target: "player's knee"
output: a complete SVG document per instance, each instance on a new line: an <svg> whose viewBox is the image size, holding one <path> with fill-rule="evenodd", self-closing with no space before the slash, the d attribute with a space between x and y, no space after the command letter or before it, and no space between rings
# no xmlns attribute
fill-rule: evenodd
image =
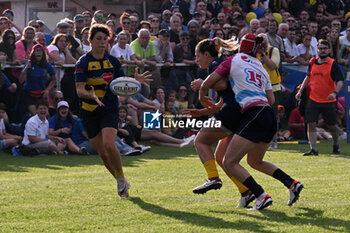
<svg viewBox="0 0 350 233"><path fill-rule="evenodd" d="M109 153L115 152L113 151L116 150L116 145L114 143L106 142L102 144L104 145L103 146L105 150Z"/></svg>

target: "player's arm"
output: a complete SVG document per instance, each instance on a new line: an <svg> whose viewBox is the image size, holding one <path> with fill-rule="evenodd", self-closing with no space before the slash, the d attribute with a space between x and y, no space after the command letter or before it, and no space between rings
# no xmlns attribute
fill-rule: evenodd
<svg viewBox="0 0 350 233"><path fill-rule="evenodd" d="M76 82L76 86L77 94L80 98L96 100L94 101L100 106L104 106L104 105L95 94L93 85L92 87L91 85L91 92L88 92L85 88L86 82Z"/></svg>
<svg viewBox="0 0 350 233"><path fill-rule="evenodd" d="M203 82L201 85L199 92L199 99L201 103L204 107L207 107L208 105L208 98L211 99L208 97L206 96L210 88L212 88L216 83L222 79L222 76L217 73L215 71L209 75Z"/></svg>

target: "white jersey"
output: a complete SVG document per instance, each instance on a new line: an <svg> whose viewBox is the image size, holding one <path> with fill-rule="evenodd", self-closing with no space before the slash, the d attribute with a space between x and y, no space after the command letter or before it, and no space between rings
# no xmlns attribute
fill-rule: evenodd
<svg viewBox="0 0 350 233"><path fill-rule="evenodd" d="M239 103L243 111L252 106L263 103L269 103L266 95L266 90L272 90L271 82L268 74L260 61L256 58L248 55L244 53L238 53L232 58L230 72L230 76L229 80L237 102Z"/></svg>
<svg viewBox="0 0 350 233"><path fill-rule="evenodd" d="M47 119L44 120L46 121L43 121L39 118L37 114L33 116L27 121L27 122L25 126L24 135L22 142L23 145L27 145L30 144L29 137L27 136L35 136L42 139L45 139L48 134L49 127L49 123Z"/></svg>

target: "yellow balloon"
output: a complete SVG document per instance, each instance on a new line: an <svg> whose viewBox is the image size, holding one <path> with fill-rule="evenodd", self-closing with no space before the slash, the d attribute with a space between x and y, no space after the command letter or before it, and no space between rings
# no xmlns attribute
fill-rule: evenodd
<svg viewBox="0 0 350 233"><path fill-rule="evenodd" d="M257 17L257 15L253 12L249 12L246 16L246 21L249 26L251 20L254 19L258 18Z"/></svg>
<svg viewBox="0 0 350 233"><path fill-rule="evenodd" d="M278 24L282 23L282 15L279 13L273 13L273 15L275 19L278 23Z"/></svg>

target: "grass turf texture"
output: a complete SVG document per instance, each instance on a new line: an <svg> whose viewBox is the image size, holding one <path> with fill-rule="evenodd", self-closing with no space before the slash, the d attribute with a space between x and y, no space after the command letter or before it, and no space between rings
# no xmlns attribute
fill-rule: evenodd
<svg viewBox="0 0 350 233"><path fill-rule="evenodd" d="M270 208L262 211L252 211L242 208L235 208L239 197L238 191L231 181L226 177L220 168L219 172L223 180L223 187L218 191L210 191L204 195L196 195L192 193L192 188L203 183L205 176L205 171L193 148L178 149L174 148L154 147L144 155L133 157L123 157L124 171L131 184L130 198L120 200L116 191L116 183L104 167L99 157L95 155L81 156L14 157L8 154L0 153L0 232L210 232L350 232L350 195L350 146L341 143L342 155L331 155L331 142L322 141L319 145L320 156L303 157L301 154L309 149L308 145L280 144L278 150L267 152L265 159L274 163L295 178L303 182L305 187L298 202L292 207L286 206L289 194L286 188L278 181L264 174L249 169L255 178L273 198L274 202Z"/></svg>

